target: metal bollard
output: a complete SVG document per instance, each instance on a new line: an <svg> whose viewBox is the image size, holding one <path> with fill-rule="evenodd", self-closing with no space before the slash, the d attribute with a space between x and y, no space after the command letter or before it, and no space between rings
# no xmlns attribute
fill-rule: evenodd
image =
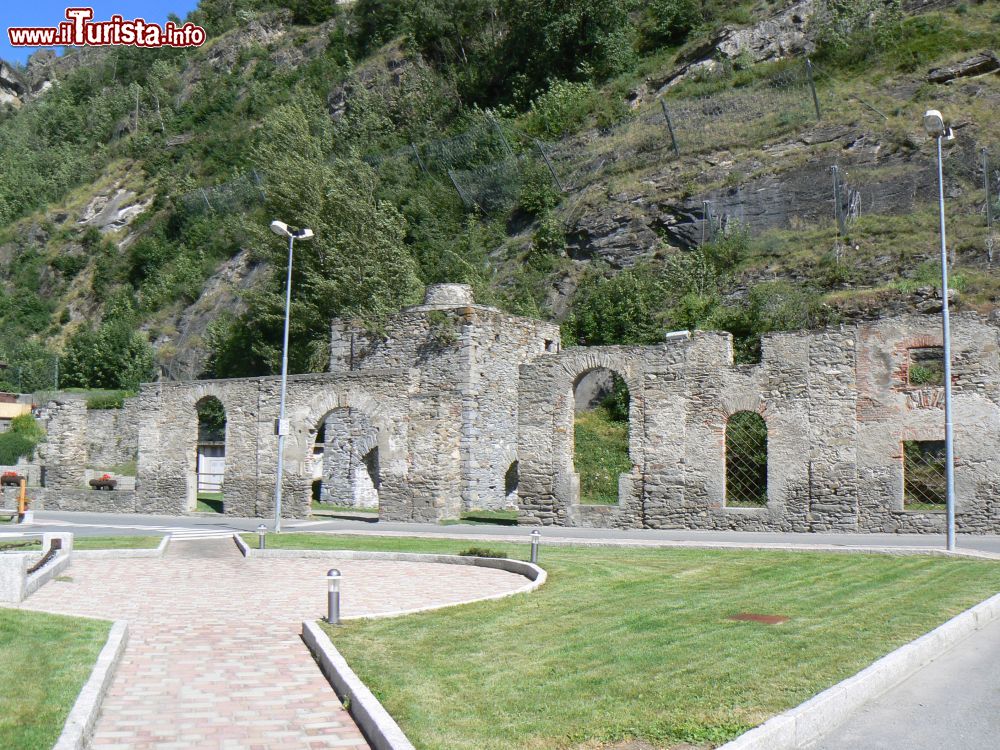
<svg viewBox="0 0 1000 750"><path fill-rule="evenodd" d="M327 571L328 594L328 607L327 622L332 625L340 625L340 592L341 574L339 570L335 569L331 569Z"/></svg>
<svg viewBox="0 0 1000 750"><path fill-rule="evenodd" d="M531 531L531 541L530 562L533 564L537 564L538 560L538 554L540 538L540 533L538 529Z"/></svg>
<svg viewBox="0 0 1000 750"><path fill-rule="evenodd" d="M266 543L265 539L266 537L267 528L264 524L260 524L257 528L258 540L258 549L261 550L265 549Z"/></svg>

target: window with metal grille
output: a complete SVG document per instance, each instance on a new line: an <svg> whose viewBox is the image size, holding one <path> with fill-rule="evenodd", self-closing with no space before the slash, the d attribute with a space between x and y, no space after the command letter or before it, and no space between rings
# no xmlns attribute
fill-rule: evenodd
<svg viewBox="0 0 1000 750"><path fill-rule="evenodd" d="M944 386L944 359L942 347L921 347L908 349L907 383L912 386Z"/></svg>
<svg viewBox="0 0 1000 750"><path fill-rule="evenodd" d="M759 507L767 504L767 426L761 414L748 411L740 411L731 415L727 421L725 434L726 482L726 505L736 507Z"/></svg>
<svg viewBox="0 0 1000 750"><path fill-rule="evenodd" d="M904 508L908 510L944 510L946 502L946 450L944 441L903 441Z"/></svg>

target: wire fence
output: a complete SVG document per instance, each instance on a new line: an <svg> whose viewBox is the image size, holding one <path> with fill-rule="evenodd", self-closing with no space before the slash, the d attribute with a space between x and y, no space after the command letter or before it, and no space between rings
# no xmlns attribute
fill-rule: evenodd
<svg viewBox="0 0 1000 750"><path fill-rule="evenodd" d="M263 202L264 198L263 181L255 169L248 174L242 175L231 181L207 187L201 187L183 194L176 199L176 204L180 211L189 216L194 216L207 213L233 213Z"/></svg>
<svg viewBox="0 0 1000 750"><path fill-rule="evenodd" d="M727 420L725 435L726 463L726 504L738 506L764 506L767 501L767 429L763 417L755 412L741 411L733 414Z"/></svg>
<svg viewBox="0 0 1000 750"><path fill-rule="evenodd" d="M527 175L548 174L556 192L577 196L595 185L605 189L616 175L628 175L628 180L684 195L663 202L657 228L669 243L685 248L700 245L737 226L752 236L807 227L832 227L840 238L848 237L854 225L865 217L904 215L930 208L937 197L937 164L928 149L836 149L804 150L809 159L780 174L717 169L715 183L706 178L679 191L671 163L705 154L728 153L740 147L762 148L793 140L792 135L803 132L802 145L808 148L811 136L804 133L823 123L824 102L814 85L811 65L805 60L791 61L744 88L727 89L703 96L681 96L669 92L629 119L613 127L589 130L558 141L542 141L516 128L512 122L485 113L465 131L445 138L409 143L394 150L364 157L385 179L402 183L428 177L456 195L468 210L498 216L517 207ZM982 244L989 263L1000 251L1000 232L995 228L1000 211L1000 143L961 136L946 148L943 164L950 214L975 218L984 227ZM193 214L242 210L260 202L264 196L260 177L254 172L223 184L189 191L177 200L182 211ZM852 97L858 112L877 119L889 117L868 101Z"/></svg>
<svg viewBox="0 0 1000 750"><path fill-rule="evenodd" d="M946 447L944 441L903 441L904 505L909 507L918 506L944 507L946 502Z"/></svg>

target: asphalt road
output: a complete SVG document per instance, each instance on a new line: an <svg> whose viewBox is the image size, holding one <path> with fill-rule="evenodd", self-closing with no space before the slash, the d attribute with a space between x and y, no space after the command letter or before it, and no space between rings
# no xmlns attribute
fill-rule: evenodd
<svg viewBox="0 0 1000 750"><path fill-rule="evenodd" d="M543 542L545 538L654 542L658 541L720 543L820 545L839 547L907 547L944 548L944 535L860 534L831 534L673 530L631 530L553 527L541 527ZM274 518L248 518L203 514L180 516L158 516L131 514L76 513L40 511L35 513L36 523L32 526L13 527L9 524L0 525L1 531L71 531L80 535L111 535L167 533L175 529L224 530L255 530L262 522L271 528ZM527 541L530 528L524 527L484 524L460 524L444 525L388 522L342 518L322 519L314 518L306 520L284 519L281 524L284 531L338 531L399 534L470 535L485 537L523 537ZM1000 536L958 535L957 548L1000 554Z"/></svg>

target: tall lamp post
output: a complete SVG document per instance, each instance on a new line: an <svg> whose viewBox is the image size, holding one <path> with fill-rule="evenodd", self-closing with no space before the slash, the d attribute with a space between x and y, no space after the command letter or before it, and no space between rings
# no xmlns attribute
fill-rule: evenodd
<svg viewBox="0 0 1000 750"><path fill-rule="evenodd" d="M275 426L275 430L278 437L277 473L275 489L275 503L274 532L280 532L282 491L284 439L290 430L285 415L286 392L287 382L289 328L293 251L295 240L310 240L313 236L313 231L305 227L294 232L285 223L275 220L270 225L270 229L277 235L288 238L288 256L284 326L282 356L282 366L279 417Z"/></svg>
<svg viewBox="0 0 1000 750"><path fill-rule="evenodd" d="M952 551L955 547L955 507L953 433L951 396L951 357L949 303L948 270L945 223L942 151L942 140L954 140L953 130L945 122L940 112L932 109L927 111L923 118L923 124L927 133L936 140L939 190L939 207L941 250L943 350L944 370L946 473L946 521L947 525L946 540L947 550Z"/></svg>

